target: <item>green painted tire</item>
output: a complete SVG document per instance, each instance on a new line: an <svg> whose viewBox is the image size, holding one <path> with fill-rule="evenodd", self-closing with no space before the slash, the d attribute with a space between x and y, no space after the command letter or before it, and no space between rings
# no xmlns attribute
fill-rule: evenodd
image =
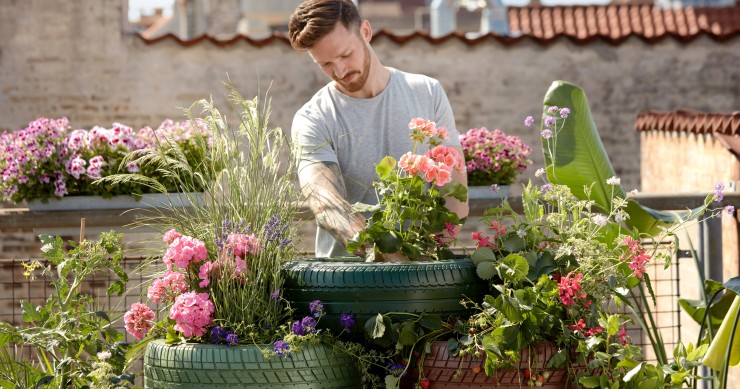
<svg viewBox="0 0 740 389"><path fill-rule="evenodd" d="M194 389L217 388L279 388L304 389L337 388L356 389L362 387L362 380L359 371L351 358L339 352L334 352L330 346L323 344L307 347L288 358L282 359L276 358L265 360L258 346L250 345L231 346L203 344L166 345L163 340L153 340L147 347L144 357L144 386L151 389L162 388Z"/></svg>
<svg viewBox="0 0 740 389"><path fill-rule="evenodd" d="M488 283L477 276L474 263L468 258L437 261L420 261L400 263L367 263L358 257L329 259L306 259L291 261L283 268L285 280L283 295L300 316L309 315L309 302L319 299L324 305L326 316L320 320L320 327L339 330L339 315L343 313L355 313L359 325L373 315L390 312L427 313L440 315L444 319L450 316L468 317L471 313L459 303L465 296L479 303L489 291Z"/></svg>

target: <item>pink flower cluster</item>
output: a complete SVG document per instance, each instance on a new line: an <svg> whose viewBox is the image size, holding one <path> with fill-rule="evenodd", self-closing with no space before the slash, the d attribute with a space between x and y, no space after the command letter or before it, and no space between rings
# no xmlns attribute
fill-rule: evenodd
<svg viewBox="0 0 740 389"><path fill-rule="evenodd" d="M583 318L581 318L577 323L569 326L570 331L579 332L583 333L587 337L589 337L604 331L604 327L598 326L588 329L586 328L588 327Z"/></svg>
<svg viewBox="0 0 740 389"><path fill-rule="evenodd" d="M431 158L424 155L418 155L408 152L399 158L399 167L410 176L420 176L430 183L434 183L438 186L443 186L451 181L451 172L452 168L444 163L438 163Z"/></svg>
<svg viewBox="0 0 740 389"><path fill-rule="evenodd" d="M179 272L169 271L160 278L154 280L152 284L148 289L147 297L152 301L158 304L164 302L170 302L174 301L176 297L185 292L188 288L183 274Z"/></svg>
<svg viewBox="0 0 740 389"><path fill-rule="evenodd" d="M129 311L124 316L125 330L139 340L143 339L144 337L153 326L155 315L153 311L146 305L142 303L133 303Z"/></svg>
<svg viewBox="0 0 740 389"><path fill-rule="evenodd" d="M635 240L628 236L624 239L624 244L628 247L629 253L628 252L629 267L633 272L632 276L633 275L641 279L643 274L646 270L646 264L650 261L650 256L640 247L639 242Z"/></svg>
<svg viewBox="0 0 740 389"><path fill-rule="evenodd" d="M242 259L248 255L256 255L263 249L257 237L253 234L244 234L230 233L227 237L224 247L225 249L233 251L234 255Z"/></svg>
<svg viewBox="0 0 740 389"><path fill-rule="evenodd" d="M574 298L584 299L588 296L582 290L581 281L583 277L583 274L579 273L572 276L572 273L569 273L565 276L561 276L559 283L559 295L563 305L568 306L575 304ZM590 305L590 301L585 303Z"/></svg>
<svg viewBox="0 0 740 389"><path fill-rule="evenodd" d="M205 293L186 292L178 296L170 310L169 318L175 320L176 323L174 329L182 333L186 337L201 337L207 333L207 326L212 325L212 315L215 310L215 306L210 300L209 295Z"/></svg>
<svg viewBox="0 0 740 389"><path fill-rule="evenodd" d="M74 189L73 195L85 194L86 186L94 180L117 172L118 164L122 156L129 152L146 148L154 148L158 146L157 140L171 139L177 142L188 142L197 134L204 135L210 143L210 133L204 122L198 120L193 125L189 122L177 123L167 120L156 131L146 126L137 132L130 127L115 122L110 129L96 126L88 131L81 129L72 130L66 118L56 119L40 118L28 124L27 128L13 132L4 132L0 138L0 200L14 201L29 200L54 196L61 197L70 194L67 187ZM137 172L140 168L132 161L126 167L127 172ZM79 181L84 184L68 185L69 180Z"/></svg>
<svg viewBox="0 0 740 389"><path fill-rule="evenodd" d="M449 140L449 133L445 126L437 127L435 122L420 118L413 118L408 125L409 129L412 130L411 139L422 143L427 142L434 145L438 144L442 141Z"/></svg>
<svg viewBox="0 0 740 389"><path fill-rule="evenodd" d="M512 183L517 174L525 170L532 161L528 159L531 149L519 137L509 136L497 129L490 131L485 128L473 128L462 134L460 138L470 185L490 185L495 184L506 185Z"/></svg>
<svg viewBox="0 0 740 389"><path fill-rule="evenodd" d="M490 242L490 239L496 239L502 236L506 235L506 227L504 224L500 224L497 220L491 222L491 227L487 228L494 234L491 236L487 236L480 232L475 232L471 233L471 238L478 241L476 245L477 248L485 247L489 247L494 250L497 248L493 242Z"/></svg>
<svg viewBox="0 0 740 389"><path fill-rule="evenodd" d="M190 263L196 263L205 260L208 255L205 243L195 238L187 236L180 236L173 241L168 248L163 258L163 260L167 266L168 269L171 269L173 264L180 268L187 268Z"/></svg>

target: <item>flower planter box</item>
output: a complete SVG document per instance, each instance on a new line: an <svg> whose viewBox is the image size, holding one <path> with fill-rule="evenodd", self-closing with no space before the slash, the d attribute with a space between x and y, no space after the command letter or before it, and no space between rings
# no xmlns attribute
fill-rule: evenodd
<svg viewBox="0 0 740 389"><path fill-rule="evenodd" d="M268 348L272 345L238 345L234 346L203 344L166 345L162 339L151 341L147 347L144 357L144 388L152 389L179 388L177 389L214 388L224 389L249 388L307 389L320 388L352 389L363 388L360 372L350 357L334 351L331 347L321 343L313 346L309 346L285 359L275 358L266 360L261 353L261 348Z"/></svg>
<svg viewBox="0 0 740 389"><path fill-rule="evenodd" d="M447 341L434 341L431 346L431 353L426 355L423 362L423 376L430 380L434 389L457 388L468 388L472 387L484 389L488 388L509 389L531 387L525 377L525 370L530 370L533 378L547 371L547 378L543 378L542 385L537 387L553 389L576 387L571 376L569 377L567 369L549 369L545 367L548 361L558 350L554 344L548 343L537 344L531 348L532 356L529 349L522 350L521 361L517 369L499 369L494 376L486 376L484 366L486 358L472 358L468 356L464 358L448 356ZM418 372L414 372L414 377L418 377Z"/></svg>
<svg viewBox="0 0 740 389"><path fill-rule="evenodd" d="M144 194L138 201L132 196L122 195L109 198L105 198L98 196L70 196L50 199L45 204L40 200L33 200L27 203L30 211L68 211L98 209L123 209L173 207L184 207L189 206L195 198L202 202L203 193L174 193L170 194L154 193L151 194Z"/></svg>

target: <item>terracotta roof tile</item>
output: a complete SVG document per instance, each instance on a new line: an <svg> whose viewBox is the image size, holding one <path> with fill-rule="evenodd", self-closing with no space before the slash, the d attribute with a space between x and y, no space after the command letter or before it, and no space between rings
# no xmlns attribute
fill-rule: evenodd
<svg viewBox="0 0 740 389"><path fill-rule="evenodd" d="M736 111L732 113L709 113L686 109L669 112L657 111L649 111L638 115L636 121L635 127L637 131L651 131L655 130L659 131L680 132L703 133L709 133L719 135L740 135L740 111Z"/></svg>
<svg viewBox="0 0 740 389"><path fill-rule="evenodd" d="M384 30L378 31L373 37L386 37L397 43L402 44L414 39L423 39L433 44L437 44L454 38L473 45L486 39L495 39L506 45L514 44L525 39L533 40L543 44L550 43L561 37L566 37L578 44L585 44L600 39L616 45L633 36L640 38L650 43L669 37L686 42L694 39L701 35L705 35L715 40L724 41L740 35L740 3L736 2L734 6L719 8L712 7L702 8L689 7L666 9L649 4L619 4L545 7L539 6L511 7L507 9L510 35L506 36L497 35L493 33L476 38L467 38L464 33L456 32L443 37L432 38L428 33L419 31L408 35L400 35ZM205 41L221 46L225 46L241 41L259 47L278 41L290 44L284 33L277 33L264 39L253 39L241 35L230 39L220 39L206 34L189 40L182 40L171 34L155 38L140 36L148 45L165 40L173 40L184 46L189 46Z"/></svg>

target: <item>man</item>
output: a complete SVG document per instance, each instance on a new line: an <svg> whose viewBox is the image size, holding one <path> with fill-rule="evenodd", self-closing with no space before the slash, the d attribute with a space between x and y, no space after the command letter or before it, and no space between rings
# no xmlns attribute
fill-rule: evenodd
<svg viewBox="0 0 740 389"><path fill-rule="evenodd" d="M447 144L461 151L453 114L445 92L437 80L421 75L407 73L383 66L370 45L373 30L368 20L361 19L357 9L351 0L307 0L300 4L291 17L289 25L289 36L293 49L307 51L323 73L334 80L318 91L295 115L292 126L293 142L300 148L299 179L304 194L317 222L316 257L331 257L348 255L345 247L348 240L364 228L365 220L363 215L352 212L351 205L355 203L378 204L372 184L376 177L374 165L387 155L397 158L412 149L408 124L411 119L418 117L436 122L437 126L446 126L451 135ZM445 204L461 218L468 215L468 204L449 198ZM451 180L467 186L467 174L455 171ZM399 253L382 256L385 261L402 261L406 258ZM353 254L364 256L364 247Z"/></svg>

